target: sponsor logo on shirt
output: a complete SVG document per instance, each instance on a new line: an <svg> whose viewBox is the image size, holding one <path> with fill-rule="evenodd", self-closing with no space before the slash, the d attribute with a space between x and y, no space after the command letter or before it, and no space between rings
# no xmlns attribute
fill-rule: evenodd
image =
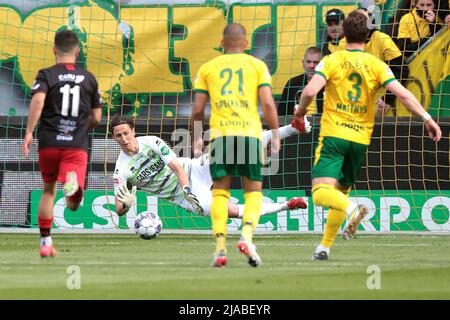
<svg viewBox="0 0 450 320"><path fill-rule="evenodd" d="M32 87L32 90L35 90L39 88L40 86L40 82L39 84L37 80L36 79Z"/></svg>
<svg viewBox="0 0 450 320"><path fill-rule="evenodd" d="M167 146L163 146L160 150L163 155L167 155L169 154L169 150Z"/></svg>
<svg viewBox="0 0 450 320"><path fill-rule="evenodd" d="M319 61L321 62L316 66L315 71L320 71L324 68L324 64L323 61Z"/></svg>
<svg viewBox="0 0 450 320"><path fill-rule="evenodd" d="M77 75L75 79L75 83L78 84L82 82L85 78L83 75Z"/></svg>
<svg viewBox="0 0 450 320"><path fill-rule="evenodd" d="M85 79L84 75L78 75L67 73L69 74L62 74L58 76L59 81L65 81L74 82L77 84L81 83Z"/></svg>
<svg viewBox="0 0 450 320"><path fill-rule="evenodd" d="M392 71L388 66L386 69L386 71L387 75L391 76L395 76L394 75Z"/></svg>
<svg viewBox="0 0 450 320"><path fill-rule="evenodd" d="M138 175L136 179L137 181L141 182L145 180L150 181L152 181L155 176L160 172L161 172L165 165L164 161L160 158L159 160L143 169Z"/></svg>

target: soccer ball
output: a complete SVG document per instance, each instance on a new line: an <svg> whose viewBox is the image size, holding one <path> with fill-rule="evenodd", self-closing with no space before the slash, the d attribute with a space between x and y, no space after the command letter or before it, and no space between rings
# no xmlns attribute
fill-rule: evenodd
<svg viewBox="0 0 450 320"><path fill-rule="evenodd" d="M143 239L147 240L152 239L159 235L162 229L162 222L159 216L154 213L149 211L145 211L138 215L135 220L135 230L138 235Z"/></svg>

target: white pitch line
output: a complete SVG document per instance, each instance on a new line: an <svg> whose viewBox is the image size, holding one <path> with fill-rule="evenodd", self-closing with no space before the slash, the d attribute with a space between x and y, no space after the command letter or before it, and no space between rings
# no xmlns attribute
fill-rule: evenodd
<svg viewBox="0 0 450 320"><path fill-rule="evenodd" d="M346 243L342 245L356 247L364 247L368 246L373 247L430 247L435 245L429 244L369 244L365 243L355 244ZM269 243L257 242L256 240L255 244L259 246L279 246L277 247L286 246L291 246L308 247L313 246L316 244L314 243L292 243L288 244L278 243ZM450 246L450 244L439 244L439 247L446 246Z"/></svg>

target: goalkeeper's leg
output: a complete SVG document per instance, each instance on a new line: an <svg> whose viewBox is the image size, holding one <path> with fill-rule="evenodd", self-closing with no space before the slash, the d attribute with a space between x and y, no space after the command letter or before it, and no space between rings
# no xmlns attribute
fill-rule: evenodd
<svg viewBox="0 0 450 320"><path fill-rule="evenodd" d="M203 215L211 215L211 205L213 198L211 188L212 181L208 165L201 165L199 159L192 159L192 166L190 178L190 182L192 187L192 191L199 201L204 211ZM261 209L260 215L264 215L281 212L287 210L293 210L301 208L306 208L307 206L303 198L298 197L282 203L264 203ZM244 213L244 205L231 203L229 201L228 206L228 218L242 218ZM173 203L182 207L192 212L196 212L190 207L192 206L183 199L180 201L172 201Z"/></svg>
<svg viewBox="0 0 450 320"><path fill-rule="evenodd" d="M270 203L264 202L261 208L260 215L261 216L276 213L287 210L304 209L308 207L305 201L302 197L296 197L281 203ZM228 216L231 218L243 218L245 205L239 204L235 204L229 203L228 208Z"/></svg>

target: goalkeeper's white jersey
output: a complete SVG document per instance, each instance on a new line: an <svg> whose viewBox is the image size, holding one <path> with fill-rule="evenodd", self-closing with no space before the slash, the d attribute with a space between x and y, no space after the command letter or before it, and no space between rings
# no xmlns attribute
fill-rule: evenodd
<svg viewBox="0 0 450 320"><path fill-rule="evenodd" d="M153 194L164 199L170 200L183 195L182 189L174 172L166 165L176 158L188 176L190 175L190 158L178 158L161 138L154 136L136 137L139 148L138 154L128 155L121 150L117 160L113 177L114 189L115 195L117 195L119 185L129 182L140 189Z"/></svg>

